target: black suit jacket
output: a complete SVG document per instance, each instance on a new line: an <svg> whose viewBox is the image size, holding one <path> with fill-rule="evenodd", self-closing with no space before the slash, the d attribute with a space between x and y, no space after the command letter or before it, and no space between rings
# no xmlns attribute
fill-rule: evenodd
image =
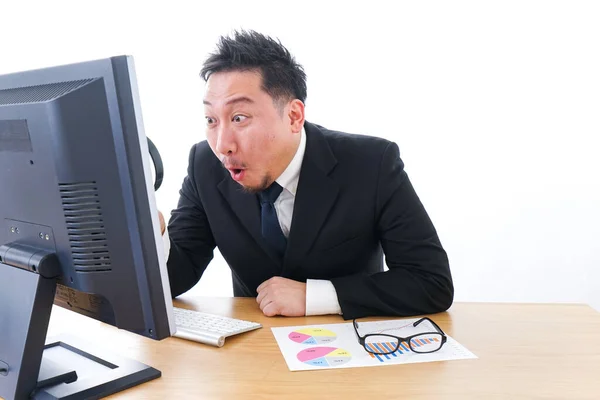
<svg viewBox="0 0 600 400"><path fill-rule="evenodd" d="M243 191L213 153L206 141L196 144L190 151L188 174L183 183L177 208L173 211L168 227L171 243L168 266L171 289L174 297L188 290L197 283L213 256L213 249L217 246L231 269L235 296L257 296L256 288L264 281L276 275L300 281L308 279L326 279L332 281L345 319L371 315L413 315L445 311L453 302L453 285L447 257L432 223L405 173L396 144L380 138L336 132L307 122L305 128L307 143L300 173L287 249L282 262L273 254L262 239L260 223L260 208L257 196ZM389 270L383 273L383 250Z"/></svg>

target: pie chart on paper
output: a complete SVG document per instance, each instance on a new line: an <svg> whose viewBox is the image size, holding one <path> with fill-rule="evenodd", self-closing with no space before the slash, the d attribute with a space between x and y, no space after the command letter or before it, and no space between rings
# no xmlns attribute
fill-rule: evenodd
<svg viewBox="0 0 600 400"><path fill-rule="evenodd" d="M309 365L319 367L334 367L348 363L352 358L351 354L347 351L343 349L331 347L314 347L303 350L297 354L298 360Z"/></svg>
<svg viewBox="0 0 600 400"><path fill-rule="evenodd" d="M288 335L289 339L297 343L311 345L324 344L332 342L337 338L337 335L333 332L329 330L320 328L303 328L292 332Z"/></svg>

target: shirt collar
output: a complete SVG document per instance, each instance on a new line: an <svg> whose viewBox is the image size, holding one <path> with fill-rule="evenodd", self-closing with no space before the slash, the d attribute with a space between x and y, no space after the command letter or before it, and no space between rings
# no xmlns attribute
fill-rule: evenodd
<svg viewBox="0 0 600 400"><path fill-rule="evenodd" d="M303 126L301 133L301 140L295 155L290 163L281 175L275 180L278 184L287 190L295 197L298 184L300 171L305 151L306 145L306 134Z"/></svg>

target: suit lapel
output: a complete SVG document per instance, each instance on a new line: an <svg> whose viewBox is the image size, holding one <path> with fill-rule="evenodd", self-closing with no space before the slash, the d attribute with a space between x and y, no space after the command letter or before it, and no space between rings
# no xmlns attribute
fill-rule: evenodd
<svg viewBox="0 0 600 400"><path fill-rule="evenodd" d="M260 207L256 195L243 190L239 184L234 181L227 175L218 185L218 189L229 204L231 208L244 227L246 228L256 242L269 256L276 264L278 268L276 273L280 274L281 260L277 256L267 245L262 237L260 217Z"/></svg>
<svg viewBox="0 0 600 400"><path fill-rule="evenodd" d="M305 129L307 137L306 149L300 173L299 181L295 200L292 221L287 250L284 259L284 270L288 272L299 265L301 259L308 253L337 198L339 191L337 183L328 176L335 166L337 162L325 138L319 128L306 122Z"/></svg>

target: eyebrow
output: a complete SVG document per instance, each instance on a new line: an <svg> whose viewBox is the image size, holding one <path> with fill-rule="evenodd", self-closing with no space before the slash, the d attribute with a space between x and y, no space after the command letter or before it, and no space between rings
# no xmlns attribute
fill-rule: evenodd
<svg viewBox="0 0 600 400"><path fill-rule="evenodd" d="M245 96L241 96L239 97L235 97L229 100L225 103L225 106L228 106L232 104L239 103L247 103L252 104L255 102L250 98ZM203 104L206 105L210 106L212 105L209 101L205 100L203 100Z"/></svg>

